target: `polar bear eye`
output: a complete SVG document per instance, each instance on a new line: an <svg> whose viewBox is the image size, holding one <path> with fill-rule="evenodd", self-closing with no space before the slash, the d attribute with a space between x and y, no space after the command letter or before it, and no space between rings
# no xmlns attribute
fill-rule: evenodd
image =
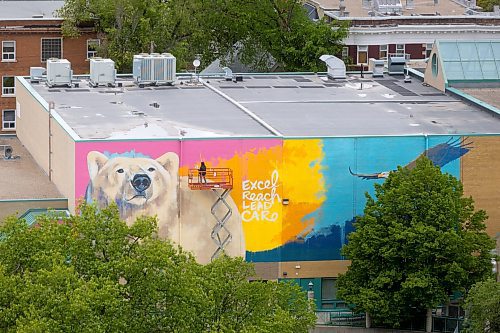
<svg viewBox="0 0 500 333"><path fill-rule="evenodd" d="M150 172L156 171L155 170L155 168L151 167L147 170Z"/></svg>
<svg viewBox="0 0 500 333"><path fill-rule="evenodd" d="M121 168L116 171L119 173L124 173L124 169Z"/></svg>

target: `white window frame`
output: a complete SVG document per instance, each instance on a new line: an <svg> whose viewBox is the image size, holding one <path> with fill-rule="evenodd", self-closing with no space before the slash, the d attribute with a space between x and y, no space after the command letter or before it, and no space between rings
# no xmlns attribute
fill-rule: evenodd
<svg viewBox="0 0 500 333"><path fill-rule="evenodd" d="M342 59L345 59L349 57L349 48L348 46L344 46L342 49Z"/></svg>
<svg viewBox="0 0 500 333"><path fill-rule="evenodd" d="M429 58L431 54L433 46L433 43L426 43L425 45L425 49L424 54L425 58Z"/></svg>
<svg viewBox="0 0 500 333"><path fill-rule="evenodd" d="M2 130L15 130L16 128L16 110L12 109L4 109L6 110L2 110ZM14 120L13 121L9 120L10 121L5 120L5 113L8 112L12 112L14 116ZM9 127L12 125L13 125L13 127Z"/></svg>
<svg viewBox="0 0 500 333"><path fill-rule="evenodd" d="M100 39L88 39L87 42L87 59L92 59L90 58L96 57L97 53L97 50L90 50L89 47L92 44L90 43L95 43L97 46L98 48L100 45Z"/></svg>
<svg viewBox="0 0 500 333"><path fill-rule="evenodd" d="M60 40L60 54L58 58L61 59L63 58L63 38L59 37L48 37L44 38L41 38L40 43L40 56L41 62L46 62L47 59L54 58L52 57L47 57L44 61L43 56L43 51L44 53L43 46L43 41L46 40Z"/></svg>
<svg viewBox="0 0 500 333"><path fill-rule="evenodd" d="M16 41L8 40L4 41L2 41L2 57L1 61L4 62L15 62L16 60ZM13 43L14 51L12 52L8 52L3 49L5 48L7 43Z"/></svg>
<svg viewBox="0 0 500 333"><path fill-rule="evenodd" d="M357 64L367 64L368 62L368 45L358 45L357 48ZM366 54L366 62L360 62L360 53L362 53L365 52Z"/></svg>
<svg viewBox="0 0 500 333"><path fill-rule="evenodd" d="M15 76L2 76L2 83L1 81L2 87L2 96L9 97L14 97L15 95ZM12 78L14 81L14 86L5 87L4 84L4 80L7 78Z"/></svg>
<svg viewBox="0 0 500 333"><path fill-rule="evenodd" d="M398 55L403 55L404 57L405 53L405 44L395 44L396 48L395 53ZM402 45L402 49L401 47Z"/></svg>
<svg viewBox="0 0 500 333"><path fill-rule="evenodd" d="M388 51L389 49L387 44L383 44L379 46L379 59L387 59L388 55ZM385 56L382 56L382 52L385 52Z"/></svg>

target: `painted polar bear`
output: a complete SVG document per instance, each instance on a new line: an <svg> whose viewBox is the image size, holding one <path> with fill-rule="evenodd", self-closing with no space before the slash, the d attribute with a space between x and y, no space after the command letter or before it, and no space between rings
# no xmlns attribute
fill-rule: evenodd
<svg viewBox="0 0 500 333"><path fill-rule="evenodd" d="M211 207L217 199L217 195L209 190L189 190L187 177L179 177L179 159L177 153L169 152L156 159L141 157L126 157L122 156L111 158L97 151L90 151L87 156L87 161L90 179L89 186L87 190L87 200L94 202L100 207L104 207L114 202L118 205L121 217L130 225L137 217L145 215L158 216L158 233L161 238L168 238L179 244L185 249L193 252L200 263L205 263L209 262L217 247L211 237L211 233L216 221L211 213ZM225 253L231 256L244 256L245 252L244 239L240 214L236 205L229 195L226 200L232 210L232 215L225 225L233 237L225 248ZM221 203L216 211L217 216L223 216L227 210ZM228 234L221 230L220 234L222 239Z"/></svg>

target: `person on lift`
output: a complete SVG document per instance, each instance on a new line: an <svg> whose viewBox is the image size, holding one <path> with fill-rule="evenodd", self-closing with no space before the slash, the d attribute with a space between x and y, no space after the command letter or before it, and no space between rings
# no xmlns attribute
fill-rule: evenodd
<svg viewBox="0 0 500 333"><path fill-rule="evenodd" d="M202 183L207 184L206 177L206 172L207 168L204 162L202 161L200 166L198 170L199 172L198 177L199 175L199 183Z"/></svg>

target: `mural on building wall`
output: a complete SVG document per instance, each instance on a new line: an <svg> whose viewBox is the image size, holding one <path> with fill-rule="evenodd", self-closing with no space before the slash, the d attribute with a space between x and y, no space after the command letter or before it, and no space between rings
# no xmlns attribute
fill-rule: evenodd
<svg viewBox="0 0 500 333"><path fill-rule="evenodd" d="M226 227L233 238L225 250L232 255L245 255L249 261L281 261L342 259L340 252L356 216L363 213L366 192L373 194L373 182L382 183L389 173L399 165L411 167L418 156L425 154L444 171L459 177L460 158L472 148L472 139L446 136L432 137L415 137L330 138L324 139L247 139L144 141L102 141L77 143L76 166L76 198L82 197L101 206L114 202L119 206L122 217L130 224L139 215L157 215L159 222L159 234L181 244L186 249L193 251L201 262L208 262L216 247L211 235L217 222L211 214L211 207L218 197L210 190L194 190L188 187L188 170L199 167L201 161L205 162L208 168L228 168L232 170L234 186L227 200L233 212Z"/></svg>
<svg viewBox="0 0 500 333"><path fill-rule="evenodd" d="M160 237L171 239L194 253L201 262L208 262L218 247L213 238L223 238L230 234L231 240L224 248L227 254L235 256L244 256L247 248L258 248L254 244L266 243L269 247L269 240L264 237L252 242L252 226L246 234L244 227L258 225L271 230L270 235L280 235L281 215L281 182L279 174L281 151L281 140L227 140L223 144L219 141L198 140L181 144L177 141L148 141L85 142L77 144L76 178L76 198L84 197L86 201L96 203L100 208L116 202L122 218L131 224L138 217L144 215L157 215ZM212 214L212 206L219 198L211 189L199 190L191 189L188 185L188 170L199 167L201 160L205 162L208 168L228 168L233 170L235 188L225 200L232 213L224 228L213 234L217 221ZM220 218L228 210L222 203L215 208L215 212ZM257 168L248 168L248 163L260 166Z"/></svg>
<svg viewBox="0 0 500 333"><path fill-rule="evenodd" d="M418 156L425 156L431 160L434 165L441 167L458 158L466 154L472 147L473 142L468 140L468 138L450 138L447 142L439 144L429 149L427 149ZM390 171L386 171L367 174L353 172L349 166L349 171L351 175L359 177L366 180L371 179L388 178ZM409 169L413 169L416 164L416 159L404 166ZM395 169L391 171L397 170Z"/></svg>
<svg viewBox="0 0 500 333"><path fill-rule="evenodd" d="M445 136L429 137L377 137L355 138L332 138L320 140L285 140L283 148L283 168L285 173L284 194L290 201L290 205L284 208L283 217L283 225L305 225L309 226L294 238L284 239L283 245L271 250L247 253L247 259L254 261L274 261L276 257L281 261L322 260L342 259L340 249L345 242L347 234L353 230L353 223L356 216L362 214L366 202L365 193L373 194L373 182L382 183L391 171L400 166L412 167L417 157L425 153L436 165L441 167L443 172L448 172L456 177L460 177L460 157L466 154L472 147L472 141L466 138ZM287 169L298 161L303 161L300 171L307 176L303 178L294 172L292 177L288 177ZM296 205L307 207L310 211L302 215L287 214L287 210ZM304 153L315 149L319 151L313 158ZM313 196L303 200L301 190ZM318 191L310 190L310 186L314 187Z"/></svg>

